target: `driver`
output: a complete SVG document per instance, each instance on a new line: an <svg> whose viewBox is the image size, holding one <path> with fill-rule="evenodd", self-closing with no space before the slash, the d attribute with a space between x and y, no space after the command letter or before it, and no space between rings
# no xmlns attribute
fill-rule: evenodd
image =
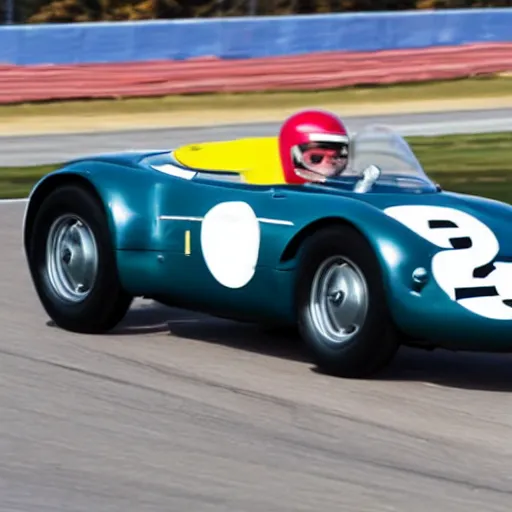
<svg viewBox="0 0 512 512"><path fill-rule="evenodd" d="M288 118L281 127L279 138L279 150L285 178L288 184L301 184L309 182L323 182L330 178L340 175L346 168L348 160L349 138L346 128L338 117L326 111L321 110L309 109L297 113Z"/></svg>

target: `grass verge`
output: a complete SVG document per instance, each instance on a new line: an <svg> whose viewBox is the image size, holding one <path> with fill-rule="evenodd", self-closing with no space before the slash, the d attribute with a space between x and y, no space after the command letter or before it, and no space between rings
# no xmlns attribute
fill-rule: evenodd
<svg viewBox="0 0 512 512"><path fill-rule="evenodd" d="M458 135L431 137L407 137L408 141L429 177L440 184L446 190L482 196L506 202L512 204L512 131L503 133Z"/></svg>
<svg viewBox="0 0 512 512"><path fill-rule="evenodd" d="M408 137L407 140L429 176L448 190L479 195L512 203L512 132L490 134L459 135L428 137ZM0 198L13 198L26 197L34 183L42 176L58 167L58 164L41 166L0 168Z"/></svg>
<svg viewBox="0 0 512 512"><path fill-rule="evenodd" d="M103 100L75 100L0 106L0 119L30 116L103 116L119 114L147 114L163 112L177 112L211 110L218 111L248 109L297 108L335 104L382 103L427 100L454 100L482 98L511 97L512 93L512 77L499 75L441 81L392 85L360 86L331 90L290 92L268 91L248 93L177 95L154 98L134 98Z"/></svg>

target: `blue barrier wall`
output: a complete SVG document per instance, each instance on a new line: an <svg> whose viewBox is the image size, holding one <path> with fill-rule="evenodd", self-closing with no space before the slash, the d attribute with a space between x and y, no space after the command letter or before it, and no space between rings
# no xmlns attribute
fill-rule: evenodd
<svg viewBox="0 0 512 512"><path fill-rule="evenodd" d="M167 20L127 22L5 26L0 28L0 62L22 65L52 63L59 64L144 61L158 59L185 59L193 57L214 55L223 58L247 58L297 54L331 50L364 51L413 48L481 42L512 42L512 8L499 9L483 9L365 13L303 16Z"/></svg>

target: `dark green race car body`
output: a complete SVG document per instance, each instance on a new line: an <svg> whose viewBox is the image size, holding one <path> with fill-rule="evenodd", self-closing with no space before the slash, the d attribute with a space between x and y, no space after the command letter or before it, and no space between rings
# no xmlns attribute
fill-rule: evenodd
<svg viewBox="0 0 512 512"><path fill-rule="evenodd" d="M72 182L84 185L101 200L110 234L120 283L129 296L144 296L169 304L236 319L283 324L297 323L298 262L305 246L316 233L329 227L350 226L368 242L378 262L386 302L392 320L402 337L426 345L468 350L509 351L512 347L512 206L483 198L442 191L424 176L384 174L364 193L353 192L359 175L324 183L293 186L282 184L253 185L236 180L234 174L191 170L180 164L169 151L152 151L90 157L74 161L42 179L31 194L25 221L25 244L28 255L36 214L44 198L59 185ZM398 142L391 138L382 155Z"/></svg>

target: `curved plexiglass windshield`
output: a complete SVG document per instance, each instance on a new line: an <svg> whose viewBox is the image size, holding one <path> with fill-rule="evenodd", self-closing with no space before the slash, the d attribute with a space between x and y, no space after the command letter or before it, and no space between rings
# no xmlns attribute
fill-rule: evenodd
<svg viewBox="0 0 512 512"><path fill-rule="evenodd" d="M366 171L366 180L370 182L370 187L362 187L362 191L378 190L382 184L387 191L391 188L398 188L413 192L432 192L437 190L436 184L429 179L411 148L404 138L390 128L381 126L369 126L360 131L352 138L351 143L348 166L341 176L331 181L344 181L353 184L363 181Z"/></svg>

